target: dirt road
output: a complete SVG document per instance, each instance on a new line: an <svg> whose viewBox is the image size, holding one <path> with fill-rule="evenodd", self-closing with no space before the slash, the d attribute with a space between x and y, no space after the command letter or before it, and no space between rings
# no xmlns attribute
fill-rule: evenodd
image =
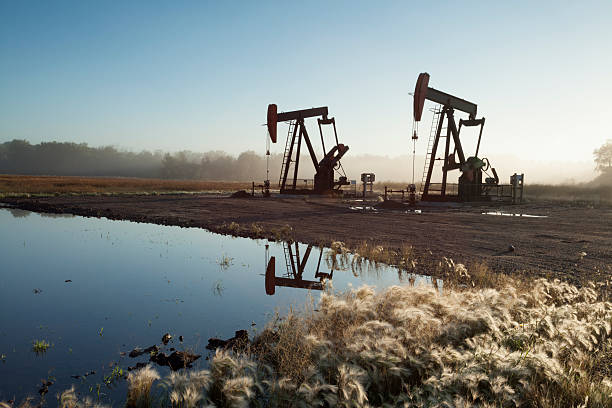
<svg viewBox="0 0 612 408"><path fill-rule="evenodd" d="M46 212L68 213L171 225L200 227L219 232L228 232L228 224L235 222L242 226L237 235L255 235L248 227L254 222L263 228L263 236L276 237L276 232L290 225L295 240L310 243L328 243L338 240L346 242L350 247L368 239L383 246L399 248L408 243L421 251L431 250L436 257L447 256L459 262L483 260L495 269L510 273L519 271L563 278L573 282L589 279L603 281L612 279L612 208L591 208L567 205L563 207L551 204L525 204L517 206L459 206L453 207L427 206L417 207L421 212L409 212L393 210L366 212L349 208L359 204L321 198L296 197L239 199L216 195L169 195L165 196L58 197L37 199L4 199L3 201L24 209ZM542 217L492 215L482 213L497 211L542 216ZM510 244L514 246L515 251L509 251Z"/></svg>

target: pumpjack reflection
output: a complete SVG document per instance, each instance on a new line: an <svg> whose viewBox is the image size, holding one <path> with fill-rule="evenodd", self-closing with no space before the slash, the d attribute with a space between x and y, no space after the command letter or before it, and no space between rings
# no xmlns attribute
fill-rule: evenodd
<svg viewBox="0 0 612 408"><path fill-rule="evenodd" d="M303 274L308 260L313 248L312 244L308 246L302 258L300 256L298 243L294 243L294 249L291 243L283 243L284 249L286 272L283 276L276 276L275 263L275 256L269 257L269 245L266 245L266 258L265 289L267 295L274 295L276 286L290 287L308 289L323 290L325 280L331 280L333 276L333 270L328 273L324 272L320 272L321 261L323 254L323 248L319 248L319 255L317 265L314 276L316 280L309 280L303 279Z"/></svg>

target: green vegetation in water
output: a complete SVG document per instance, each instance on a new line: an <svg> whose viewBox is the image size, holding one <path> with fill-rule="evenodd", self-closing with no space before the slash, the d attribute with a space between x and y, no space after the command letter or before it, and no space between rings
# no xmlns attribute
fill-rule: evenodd
<svg viewBox="0 0 612 408"><path fill-rule="evenodd" d="M217 262L223 270L227 270L233 263L233 258L228 256L224 254L221 258L222 259L218 259Z"/></svg>
<svg viewBox="0 0 612 408"><path fill-rule="evenodd" d="M42 354L46 352L51 346L52 345L45 340L35 340L33 343L32 350L37 354Z"/></svg>
<svg viewBox="0 0 612 408"><path fill-rule="evenodd" d="M122 368L117 365L115 365L112 371L109 375L105 376L103 380L105 385L108 387L112 387L119 380L127 378L126 373Z"/></svg>
<svg viewBox="0 0 612 408"><path fill-rule="evenodd" d="M91 406L91 402L89 398L88 398L80 404L79 403L78 399L74 393L74 387L62 393L59 399L61 408L66 408L78 407L82 406L87 407ZM98 383L89 386L89 393L95 393L96 397L96 402L99 404L106 394L102 392L102 384ZM68 393L68 397L64 396Z"/></svg>
<svg viewBox="0 0 612 408"><path fill-rule="evenodd" d="M224 289L222 280L219 279L213 284L212 291L215 296L222 296Z"/></svg>

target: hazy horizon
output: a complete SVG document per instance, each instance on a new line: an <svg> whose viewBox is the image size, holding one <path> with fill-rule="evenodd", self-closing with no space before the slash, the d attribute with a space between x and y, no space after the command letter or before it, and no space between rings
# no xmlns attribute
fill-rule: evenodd
<svg viewBox="0 0 612 408"><path fill-rule="evenodd" d="M605 131L612 109L607 101L612 91L611 3L602 0L585 3L531 2L494 3L316 2L303 5L268 2L224 3L135 1L105 4L75 1L4 2L0 4L0 142L14 139L71 141L80 140L95 145L114 145L129 149L256 151L265 152L265 115L267 103L277 103L280 111L327 105L336 118L340 140L351 147L351 154L403 155L411 153L412 96L417 75L425 70L431 74L430 85L478 104L479 116L486 117L481 152L495 163L508 154L524 161L579 163L591 161L593 151L611 137ZM416 153L425 154L430 117L426 110ZM560 167L559 179L569 179L583 170ZM473 139L466 133L466 150L473 151ZM282 153L283 142L272 146L272 152ZM519 162L511 170L523 171Z"/></svg>
<svg viewBox="0 0 612 408"><path fill-rule="evenodd" d="M176 157L183 153L187 163L200 164L204 158L222 161L215 164L218 168L213 178L220 178L223 174L243 174L242 178L249 178L240 181L262 181L266 178L265 165L265 154L256 151L229 152L214 150L197 152L182 150L168 152L157 149L146 149L139 151L111 146L93 146L86 143L70 142L77 146L74 150L68 146L50 147L32 158L22 156L13 149L9 149L18 155L11 159L2 155L7 144L0 143L0 172L16 167L27 170L27 174L39 173L36 168L56 168L56 174L89 175L125 175L150 177L163 176L155 173L166 152ZM547 184L568 184L588 182L592 180L598 175L593 162L539 161L521 159L512 155L502 155L490 159L492 166L496 168L502 183L507 183L513 173L524 173L528 184L540 183ZM360 180L360 174L364 172L374 172L378 181L386 181L410 183L412 179L412 155L387 156L371 154L354 154L350 149L341 162L349 179ZM302 153L299 177L312 179L314 171L310 158ZM270 178L273 183L278 180L280 169L281 153L273 153L270 162ZM424 157L418 154L415 159L415 182L419 183L422 177ZM100 156L78 155L80 145L87 145L88 148L100 150ZM109 147L120 153L128 153L129 157L122 158L111 152L105 151ZM456 171L449 174L449 182L455 182L460 173ZM439 165L434 173L434 179L439 176ZM232 173L231 165L239 167ZM70 164L66 162L69 157L73 158ZM30 145L30 147L42 147L42 145ZM247 161L239 164L239 159ZM568 167L573 170L570 174Z"/></svg>

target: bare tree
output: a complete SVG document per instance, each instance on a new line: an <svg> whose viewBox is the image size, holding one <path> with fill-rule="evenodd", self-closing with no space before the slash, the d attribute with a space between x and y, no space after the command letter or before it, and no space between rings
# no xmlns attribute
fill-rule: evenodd
<svg viewBox="0 0 612 408"><path fill-rule="evenodd" d="M594 157L596 165L596 170L603 172L609 172L612 168L612 139L608 139L606 143L599 148L594 150Z"/></svg>

